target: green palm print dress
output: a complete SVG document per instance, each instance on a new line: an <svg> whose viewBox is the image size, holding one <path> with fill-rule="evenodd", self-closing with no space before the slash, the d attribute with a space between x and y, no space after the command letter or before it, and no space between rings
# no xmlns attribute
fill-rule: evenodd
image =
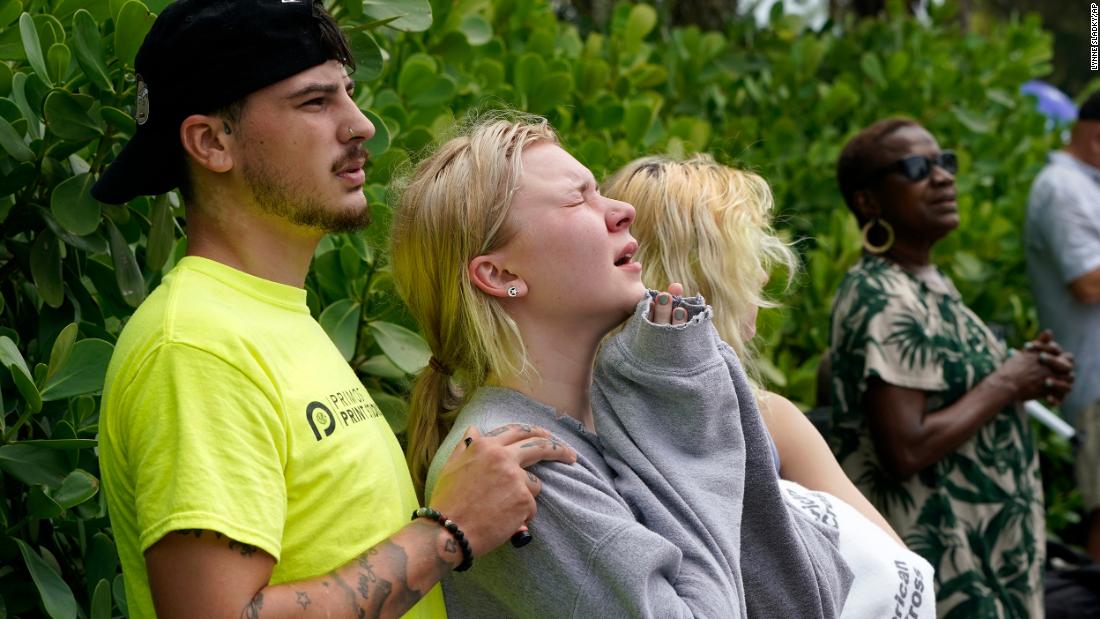
<svg viewBox="0 0 1100 619"><path fill-rule="evenodd" d="M885 470L876 453L862 402L869 378L876 377L892 385L925 391L928 412L942 409L960 398L1002 363L1008 353L979 318L964 305L957 290L946 276L919 278L886 259L866 255L848 272L840 287L832 309L831 342L833 417L832 447L847 474L882 513L913 550L927 559L936 569L937 608L940 619L999 617L1042 617L1042 567L1045 542L1043 500L1038 459L1031 428L1021 406L1013 405L1000 412L955 452L903 482Z"/></svg>

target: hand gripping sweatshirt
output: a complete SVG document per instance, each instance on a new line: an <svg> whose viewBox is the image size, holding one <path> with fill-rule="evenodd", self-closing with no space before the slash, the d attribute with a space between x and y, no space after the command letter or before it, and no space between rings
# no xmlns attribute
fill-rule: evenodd
<svg viewBox="0 0 1100 619"><path fill-rule="evenodd" d="M839 617L852 576L835 550L836 533L787 510L776 479L770 444L742 369L731 350L720 342L701 299L687 300L692 319L678 327L653 325L645 319L653 295L649 295L620 332L606 341L597 361L591 402L599 436L587 432L579 422L513 390L490 387L480 389L463 409L434 460L427 481L429 499L440 469L468 426L475 425L483 432L506 423L541 424L578 451L577 464L539 463L530 469L543 482L536 515L529 524L535 541L520 550L505 545L476 560L471 570L444 579L445 600L450 617L716 617Z"/></svg>

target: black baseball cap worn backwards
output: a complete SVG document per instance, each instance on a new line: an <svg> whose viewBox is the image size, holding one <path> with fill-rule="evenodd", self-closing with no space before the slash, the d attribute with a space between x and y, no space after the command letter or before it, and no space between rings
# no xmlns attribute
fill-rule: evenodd
<svg viewBox="0 0 1100 619"><path fill-rule="evenodd" d="M180 186L185 169L178 131L181 123L190 114L207 114L218 110L262 88L337 57L340 52L323 41L321 19L314 15L314 0L177 0L166 7L154 22L135 59L137 99L135 107L136 133L92 188L92 196L103 203L120 204L139 196L164 193ZM351 58L339 58L349 64Z"/></svg>

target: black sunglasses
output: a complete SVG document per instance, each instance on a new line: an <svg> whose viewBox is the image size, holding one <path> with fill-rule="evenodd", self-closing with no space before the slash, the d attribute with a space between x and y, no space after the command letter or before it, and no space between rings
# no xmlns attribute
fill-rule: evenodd
<svg viewBox="0 0 1100 619"><path fill-rule="evenodd" d="M929 177L934 166L939 166L954 176L958 169L958 161L955 152L950 150L946 150L934 157L927 157L919 155L912 155L899 160L873 171L869 176L869 180L876 180L887 174L895 172L899 173L911 182L918 182Z"/></svg>

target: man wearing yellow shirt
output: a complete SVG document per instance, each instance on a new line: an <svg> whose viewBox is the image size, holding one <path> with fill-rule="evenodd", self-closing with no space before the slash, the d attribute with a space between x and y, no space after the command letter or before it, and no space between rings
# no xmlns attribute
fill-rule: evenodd
<svg viewBox="0 0 1100 619"><path fill-rule="evenodd" d="M298 617L443 616L438 579L503 543L533 515L540 483L522 469L540 460L573 461L575 455L539 428L509 426L481 437L474 429L453 455L433 496L433 508L408 522L418 504L400 448L380 411L308 310L304 282L315 247L325 232L354 230L367 224L362 145L375 129L352 100L351 53L337 25L314 0L178 0L159 15L136 58L138 131L92 190L100 201L116 204L179 187L187 206L188 253L135 313L121 335L109 368L100 425L100 458L109 509L125 577L130 614L135 617Z"/></svg>

